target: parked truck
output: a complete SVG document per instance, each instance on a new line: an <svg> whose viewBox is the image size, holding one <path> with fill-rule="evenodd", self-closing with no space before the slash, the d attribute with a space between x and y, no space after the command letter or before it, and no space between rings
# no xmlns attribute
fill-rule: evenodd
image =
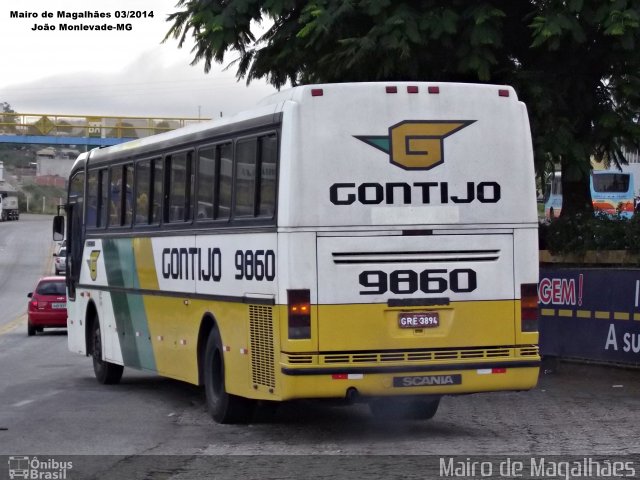
<svg viewBox="0 0 640 480"><path fill-rule="evenodd" d="M0 196L0 221L3 222L9 220L19 220L18 196L8 194L4 191Z"/></svg>

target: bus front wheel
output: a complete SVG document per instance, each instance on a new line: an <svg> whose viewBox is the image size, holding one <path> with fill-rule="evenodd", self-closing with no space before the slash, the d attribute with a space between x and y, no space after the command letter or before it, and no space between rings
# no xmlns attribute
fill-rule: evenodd
<svg viewBox="0 0 640 480"><path fill-rule="evenodd" d="M216 422L224 424L246 423L251 420L255 403L255 401L227 393L225 383L225 374L223 350L221 338L218 329L214 328L210 333L205 350L204 365L204 383L207 407L212 417Z"/></svg>
<svg viewBox="0 0 640 480"><path fill-rule="evenodd" d="M96 317L93 322L91 340L93 364L95 376L99 383L104 384L118 384L123 374L123 366L111 363L103 359L101 333L99 319Z"/></svg>

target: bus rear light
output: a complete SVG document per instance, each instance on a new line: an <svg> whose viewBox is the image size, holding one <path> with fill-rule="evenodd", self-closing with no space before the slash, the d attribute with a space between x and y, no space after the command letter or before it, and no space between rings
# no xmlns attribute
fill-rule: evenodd
<svg viewBox="0 0 640 480"><path fill-rule="evenodd" d="M428 93L431 94L438 94L440 93L439 88L438 86L429 86L428 89Z"/></svg>
<svg viewBox="0 0 640 480"><path fill-rule="evenodd" d="M312 89L311 91L311 95L314 97L319 96L323 96L323 89Z"/></svg>
<svg viewBox="0 0 640 480"><path fill-rule="evenodd" d="M407 92L410 93L418 93L418 86L407 86Z"/></svg>
<svg viewBox="0 0 640 480"><path fill-rule="evenodd" d="M526 332L534 332L538 331L538 285L534 283L532 284L521 284L521 331Z"/></svg>
<svg viewBox="0 0 640 480"><path fill-rule="evenodd" d="M364 374L360 373L339 373L335 374L332 374L332 379L335 380L361 380L364 378Z"/></svg>
<svg viewBox="0 0 640 480"><path fill-rule="evenodd" d="M478 375L502 374L506 373L508 369L504 368L489 368L485 369L478 369L477 372Z"/></svg>
<svg viewBox="0 0 640 480"><path fill-rule="evenodd" d="M288 290L288 337L291 339L307 339L311 338L311 326L310 303L310 290Z"/></svg>
<svg viewBox="0 0 640 480"><path fill-rule="evenodd" d="M500 89L499 92L499 96L502 97L509 97L509 90L505 89Z"/></svg>
<svg viewBox="0 0 640 480"><path fill-rule="evenodd" d="M386 93L397 93L397 87L395 86L386 86Z"/></svg>

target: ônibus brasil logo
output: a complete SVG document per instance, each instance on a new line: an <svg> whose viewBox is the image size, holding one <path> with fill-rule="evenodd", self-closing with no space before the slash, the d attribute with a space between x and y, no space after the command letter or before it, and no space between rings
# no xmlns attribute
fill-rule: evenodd
<svg viewBox="0 0 640 480"><path fill-rule="evenodd" d="M9 456L8 461L8 468L9 478L13 480L18 478L36 480L64 480L68 479L68 471L73 469L73 462L69 461L61 461L51 458L43 460L37 457L21 456Z"/></svg>
<svg viewBox="0 0 640 480"><path fill-rule="evenodd" d="M406 120L389 127L388 136L353 136L371 146L389 154L391 163L406 170L428 170L444 162L443 142L445 138L459 131L475 122L475 120L450 120L428 121Z"/></svg>

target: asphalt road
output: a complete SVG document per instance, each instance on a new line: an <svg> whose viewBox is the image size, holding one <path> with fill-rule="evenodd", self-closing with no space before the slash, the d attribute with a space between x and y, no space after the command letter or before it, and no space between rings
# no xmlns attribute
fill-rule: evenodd
<svg viewBox="0 0 640 480"><path fill-rule="evenodd" d="M43 274L52 272L51 262L52 258L52 216L22 214L19 221L0 222L0 297L2 301L0 311L0 331L25 312L27 295L33 288L38 278Z"/></svg>
<svg viewBox="0 0 640 480"><path fill-rule="evenodd" d="M507 392L444 398L435 419L423 422L405 421L387 423L374 420L365 405L340 407L309 401L286 403L275 413L249 425L216 425L207 414L201 389L180 382L126 369L121 385L103 386L95 382L90 359L67 352L65 330L53 330L27 338L24 316L27 293L40 273L50 268L50 217L25 217L24 221L0 224L1 237L0 334L0 479L7 478L6 456L36 456L41 460L70 458L76 465L66 478L138 478L161 479L214 478L250 478L433 478L443 475L438 470L439 459L449 456L520 456L543 455L611 457L630 454L640 476L640 371L598 366L561 364L556 372L541 376L538 387L529 392Z"/></svg>

